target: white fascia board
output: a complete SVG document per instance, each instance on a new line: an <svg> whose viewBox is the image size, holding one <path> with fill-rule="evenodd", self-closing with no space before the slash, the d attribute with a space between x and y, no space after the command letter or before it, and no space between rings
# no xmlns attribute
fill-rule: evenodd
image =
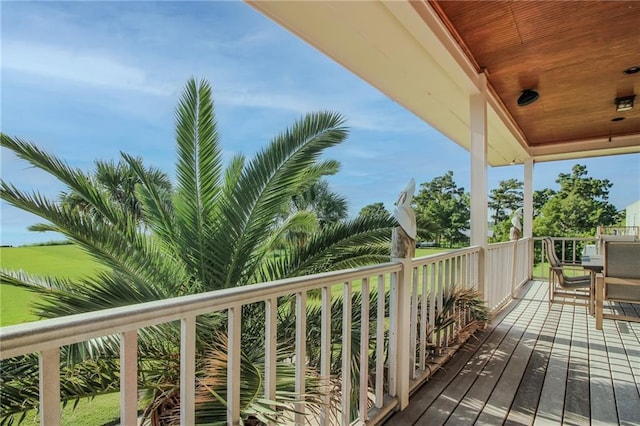
<svg viewBox="0 0 640 426"><path fill-rule="evenodd" d="M616 136L609 138L603 138L556 142L532 147L530 151L532 156L536 162L540 162L604 156L623 154L640 153L640 133L623 136Z"/></svg>

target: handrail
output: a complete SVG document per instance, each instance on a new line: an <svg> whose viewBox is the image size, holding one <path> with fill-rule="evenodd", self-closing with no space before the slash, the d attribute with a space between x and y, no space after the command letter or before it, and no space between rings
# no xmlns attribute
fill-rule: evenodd
<svg viewBox="0 0 640 426"><path fill-rule="evenodd" d="M285 279L271 282L243 286L133 305L9 326L0 328L0 360L33 352L76 343L103 336L137 329L142 322L146 327L181 319L185 314L196 315L227 309L234 306L254 303L267 299L313 289L338 282L358 279L363 276L397 272L401 269L401 263L390 262L383 264Z"/></svg>
<svg viewBox="0 0 640 426"><path fill-rule="evenodd" d="M434 261L445 260L450 257L473 253L479 250L481 246L472 246L458 249L445 252L428 255L419 257L415 257L413 260L414 262L426 260L430 261Z"/></svg>

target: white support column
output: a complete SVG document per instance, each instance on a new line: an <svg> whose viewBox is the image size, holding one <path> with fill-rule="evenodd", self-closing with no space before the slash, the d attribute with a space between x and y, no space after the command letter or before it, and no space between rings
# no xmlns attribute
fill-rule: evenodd
<svg viewBox="0 0 640 426"><path fill-rule="evenodd" d="M476 245L482 248L479 258L478 290L485 295L485 250L487 246L488 222L488 179L487 175L488 157L486 82L485 74L480 74L480 92L470 96L470 130L471 178L471 187L470 191L471 201L471 245Z"/></svg>
<svg viewBox="0 0 640 426"><path fill-rule="evenodd" d="M524 163L524 201L523 224L523 238L529 238L533 236L532 226L533 214L533 159L527 159Z"/></svg>
<svg viewBox="0 0 640 426"><path fill-rule="evenodd" d="M530 158L524 161L524 194L523 229L523 238L533 238L533 171L534 165L533 160ZM534 256L533 247L533 239L529 244L529 260L527 268L527 274L530 279L533 275L533 260Z"/></svg>

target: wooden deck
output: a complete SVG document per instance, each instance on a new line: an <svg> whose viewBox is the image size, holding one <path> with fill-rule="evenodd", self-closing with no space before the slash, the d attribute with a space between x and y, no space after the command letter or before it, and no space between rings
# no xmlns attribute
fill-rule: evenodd
<svg viewBox="0 0 640 426"><path fill-rule="evenodd" d="M545 424L600 425L609 424L640 425L640 323L605 320L602 331L595 330L595 318L588 315L586 307L555 304L549 309L546 282L532 281L526 285L520 297L499 314L490 326L469 342L436 374L411 397L409 407L389 419L385 425L440 425L503 424L516 425ZM612 305L608 309L622 309L630 315L640 315L640 305Z"/></svg>

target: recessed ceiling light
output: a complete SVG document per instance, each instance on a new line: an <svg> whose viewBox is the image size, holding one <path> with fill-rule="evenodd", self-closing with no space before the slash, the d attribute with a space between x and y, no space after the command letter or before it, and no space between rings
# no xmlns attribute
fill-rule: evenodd
<svg viewBox="0 0 640 426"><path fill-rule="evenodd" d="M616 122L620 121L625 120L625 117L615 117L611 119L612 122Z"/></svg>
<svg viewBox="0 0 640 426"><path fill-rule="evenodd" d="M538 92L532 89L527 89L523 90L517 101L518 106L523 107L521 106L526 106L534 102L539 99L540 96Z"/></svg>
<svg viewBox="0 0 640 426"><path fill-rule="evenodd" d="M640 72L640 66L633 66L628 68L623 71L626 74L630 74L628 75L634 74Z"/></svg>

